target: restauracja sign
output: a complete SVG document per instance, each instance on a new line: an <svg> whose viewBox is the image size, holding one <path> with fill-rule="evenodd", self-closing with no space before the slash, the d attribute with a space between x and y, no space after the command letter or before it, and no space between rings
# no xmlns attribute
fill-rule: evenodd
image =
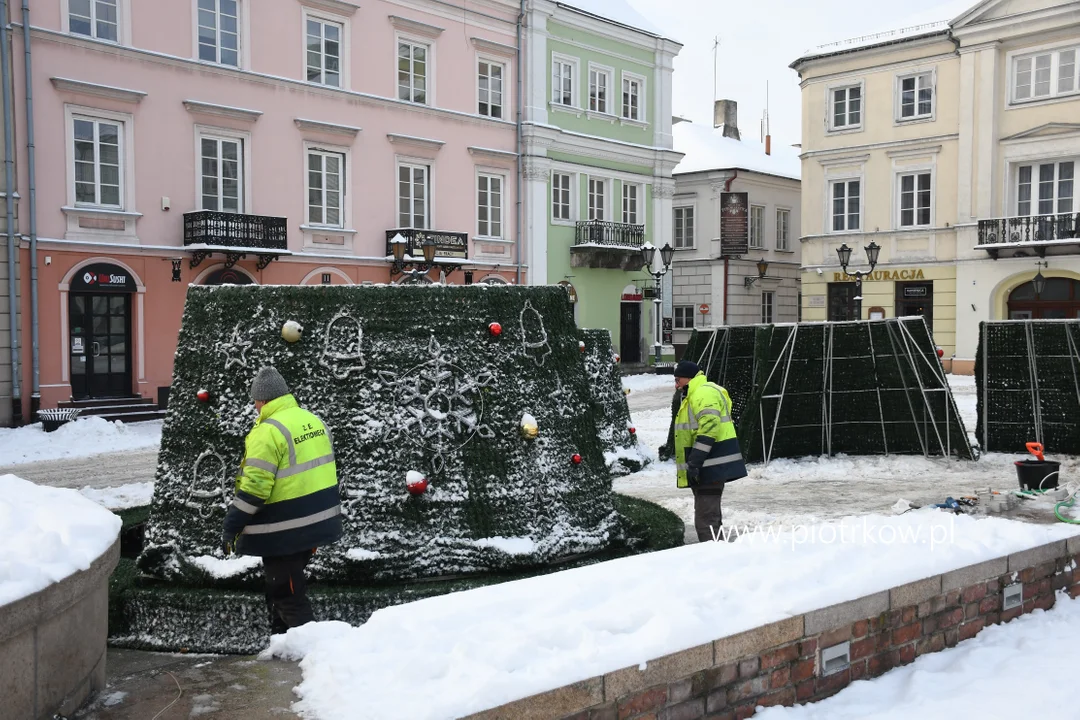
<svg viewBox="0 0 1080 720"><path fill-rule="evenodd" d="M878 270L864 276L864 281L893 281L920 280L925 279L923 269L905 269L903 270ZM840 282L855 281L854 277L843 272L837 272L833 274L835 282Z"/></svg>

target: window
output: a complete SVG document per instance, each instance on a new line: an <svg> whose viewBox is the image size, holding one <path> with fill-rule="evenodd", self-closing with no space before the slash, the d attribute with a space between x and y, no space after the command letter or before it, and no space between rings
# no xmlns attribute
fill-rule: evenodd
<svg viewBox="0 0 1080 720"><path fill-rule="evenodd" d="M243 145L240 139L202 136L200 140L200 206L202 210L238 213L243 211L243 179L242 175L243 159Z"/></svg>
<svg viewBox="0 0 1080 720"><path fill-rule="evenodd" d="M833 181L832 186L832 232L855 231L860 229L860 222L861 182L857 180L849 180L845 181Z"/></svg>
<svg viewBox="0 0 1080 720"><path fill-rule="evenodd" d="M400 164L398 170L398 180L399 226L405 228L414 228L427 229L429 222L429 167L424 165Z"/></svg>
<svg viewBox="0 0 1080 720"><path fill-rule="evenodd" d="M641 106L643 81L639 78L629 77L624 75L622 81L622 117L629 120L638 121L642 120Z"/></svg>
<svg viewBox="0 0 1080 720"><path fill-rule="evenodd" d="M674 230L673 234L674 242L675 249L692 249L694 246L694 207L676 207L674 210Z"/></svg>
<svg viewBox="0 0 1080 720"><path fill-rule="evenodd" d="M927 172L920 173L899 175L900 204L900 227L930 226L931 222L931 174Z"/></svg>
<svg viewBox="0 0 1080 720"><path fill-rule="evenodd" d="M862 89L860 85L831 89L832 114L832 130L839 130L855 128L861 126L861 99Z"/></svg>
<svg viewBox="0 0 1080 720"><path fill-rule="evenodd" d="M775 291L763 291L761 294L761 323L766 324L770 324L774 322Z"/></svg>
<svg viewBox="0 0 1080 720"><path fill-rule="evenodd" d="M855 302L854 283L844 282L834 282L827 285L827 319L831 322L847 321L856 319L855 308Z"/></svg>
<svg viewBox="0 0 1080 720"><path fill-rule="evenodd" d="M572 221L571 208L571 175L563 173L552 173L552 220Z"/></svg>
<svg viewBox="0 0 1080 720"><path fill-rule="evenodd" d="M588 181L588 220L597 220L602 221L606 219L606 192L607 184L605 180L590 177Z"/></svg>
<svg viewBox="0 0 1080 720"><path fill-rule="evenodd" d="M1022 216L1070 213L1074 211L1075 181L1075 160L1062 161L1020 166L1018 170L1017 201L1017 215Z"/></svg>
<svg viewBox="0 0 1080 720"><path fill-rule="evenodd" d="M752 205L750 206L750 214L749 246L753 248L764 248L764 229L765 207Z"/></svg>
<svg viewBox="0 0 1080 720"><path fill-rule="evenodd" d="M198 0L198 51L200 60L235 67L239 67L239 17L237 0Z"/></svg>
<svg viewBox="0 0 1080 720"><path fill-rule="evenodd" d="M79 117L73 119L75 200L78 205L83 205L122 208L122 169L121 154L123 126L120 122Z"/></svg>
<svg viewBox="0 0 1080 720"><path fill-rule="evenodd" d="M398 40L398 78L399 100L427 104L427 86L429 46L405 40Z"/></svg>
<svg viewBox="0 0 1080 720"><path fill-rule="evenodd" d="M308 150L308 224L329 227L343 227L342 212L342 196L344 192L344 156L339 153L316 150Z"/></svg>
<svg viewBox="0 0 1080 720"><path fill-rule="evenodd" d="M478 114L495 118L503 118L503 83L504 65L484 60L480 60L478 66L478 81L479 85L478 96Z"/></svg>
<svg viewBox="0 0 1080 720"><path fill-rule="evenodd" d="M622 222L625 224L636 225L643 224L640 222L639 207L641 189L639 185L624 182L622 185Z"/></svg>
<svg viewBox="0 0 1080 720"><path fill-rule="evenodd" d="M575 106L574 98L575 64L571 60L555 58L552 63L553 71L553 91L552 102L571 107Z"/></svg>
<svg viewBox="0 0 1080 720"><path fill-rule="evenodd" d="M1080 48L1072 47L1013 59L1013 100L1019 102L1049 98L1074 93L1079 89L1078 74L1078 56Z"/></svg>
<svg viewBox="0 0 1080 720"><path fill-rule="evenodd" d="M478 234L483 237L502 238L502 230L503 177L499 176L481 174L478 178Z"/></svg>
<svg viewBox="0 0 1080 720"><path fill-rule="evenodd" d="M691 304L690 306L675 306L673 309L673 329L694 329L694 308Z"/></svg>
<svg viewBox="0 0 1080 720"><path fill-rule="evenodd" d="M306 20L307 46L307 80L310 82L335 87L341 87L341 50L343 30L340 24L312 18Z"/></svg>
<svg viewBox="0 0 1080 720"><path fill-rule="evenodd" d="M776 250L787 251L790 249L790 217L791 211L788 209L777 209L776 214Z"/></svg>
<svg viewBox="0 0 1080 720"><path fill-rule="evenodd" d="M901 120L929 117L933 112L933 73L923 73L899 78L899 115Z"/></svg>
<svg viewBox="0 0 1080 720"><path fill-rule="evenodd" d="M611 73L607 70L589 67L589 110L598 113L609 113L609 94Z"/></svg>
<svg viewBox="0 0 1080 720"><path fill-rule="evenodd" d="M117 42L118 36L117 0L69 0L69 29L71 33L83 35L106 41Z"/></svg>

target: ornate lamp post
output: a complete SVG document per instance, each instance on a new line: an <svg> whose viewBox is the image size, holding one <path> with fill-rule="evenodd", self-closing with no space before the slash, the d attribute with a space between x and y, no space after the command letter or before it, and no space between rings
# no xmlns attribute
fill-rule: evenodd
<svg viewBox="0 0 1080 720"><path fill-rule="evenodd" d="M758 273L758 277L744 277L744 287L748 289L752 287L754 283L766 277L766 274L769 263L763 258L756 263Z"/></svg>
<svg viewBox="0 0 1080 720"><path fill-rule="evenodd" d="M403 282L415 282L419 277L424 276L435 266L435 259L437 246L434 240L429 237L420 245L424 259L422 263L414 259L405 260L406 251L409 243L402 235L398 234L390 242L394 260L391 271L391 276L398 274L408 275L408 280L403 279Z"/></svg>
<svg viewBox="0 0 1080 720"><path fill-rule="evenodd" d="M654 277L656 287L654 301L654 365L659 367L662 357L662 294L663 290L662 279L670 268L674 252L674 248L667 244L660 250L661 261L662 265L659 270L654 270L653 265L657 249L652 244L647 242L641 249L646 271Z"/></svg>
<svg viewBox="0 0 1080 720"><path fill-rule="evenodd" d="M869 262L869 271L849 271L848 266L851 259L852 249L845 244L837 249L840 263L844 273L855 278L856 292L856 310L855 314L857 320L862 320L862 280L872 273L878 261L880 247L873 241L864 248Z"/></svg>

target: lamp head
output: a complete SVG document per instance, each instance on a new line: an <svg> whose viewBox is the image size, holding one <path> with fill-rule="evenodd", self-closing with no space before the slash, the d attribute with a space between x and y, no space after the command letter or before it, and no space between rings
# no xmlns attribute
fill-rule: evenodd
<svg viewBox="0 0 1080 720"><path fill-rule="evenodd" d="M641 247L642 256L647 270L651 271L656 252L656 248L651 243L647 243Z"/></svg>
<svg viewBox="0 0 1080 720"><path fill-rule="evenodd" d="M769 263L763 258L756 263L759 278L764 278L766 274Z"/></svg>
<svg viewBox="0 0 1080 720"><path fill-rule="evenodd" d="M433 239L429 238L422 244L423 257L426 264L430 265L434 262L436 251L436 244Z"/></svg>
<svg viewBox="0 0 1080 720"><path fill-rule="evenodd" d="M1046 282L1046 278L1042 274L1040 269L1032 281L1036 296L1037 297L1041 296L1041 293L1045 290Z"/></svg>
<svg viewBox="0 0 1080 720"><path fill-rule="evenodd" d="M670 266L673 258L674 248L669 243L665 243L664 247L660 251L663 264L665 268Z"/></svg>
<svg viewBox="0 0 1080 720"><path fill-rule="evenodd" d="M841 247L837 248L837 252L841 266L846 271L850 261L852 249L844 243Z"/></svg>
<svg viewBox="0 0 1080 720"><path fill-rule="evenodd" d="M394 260L400 263L403 259L407 246L407 242L401 234L396 234L391 241L391 247Z"/></svg>
<svg viewBox="0 0 1080 720"><path fill-rule="evenodd" d="M871 241L870 245L866 246L865 250L869 264L872 268L877 265L880 250L881 248L873 241Z"/></svg>

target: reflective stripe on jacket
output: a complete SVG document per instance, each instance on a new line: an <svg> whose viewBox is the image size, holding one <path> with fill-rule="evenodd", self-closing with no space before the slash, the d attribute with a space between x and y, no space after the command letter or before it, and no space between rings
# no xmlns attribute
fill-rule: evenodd
<svg viewBox="0 0 1080 720"><path fill-rule="evenodd" d="M342 536L341 511L335 461L330 431L317 416L299 407L293 395L285 395L264 405L256 423L247 436L245 454L236 482L234 499L226 517L225 534L229 539L239 535L236 550L239 554L266 556L286 555L336 542Z"/></svg>
<svg viewBox="0 0 1080 720"><path fill-rule="evenodd" d="M698 468L699 472L695 487L703 487L722 484L727 481L745 477L747 473L737 438L735 425L731 417L732 400L725 389L708 381L703 373L699 373L689 384L675 421L675 442L677 469L677 487L684 488L691 486L686 470L690 467Z"/></svg>

